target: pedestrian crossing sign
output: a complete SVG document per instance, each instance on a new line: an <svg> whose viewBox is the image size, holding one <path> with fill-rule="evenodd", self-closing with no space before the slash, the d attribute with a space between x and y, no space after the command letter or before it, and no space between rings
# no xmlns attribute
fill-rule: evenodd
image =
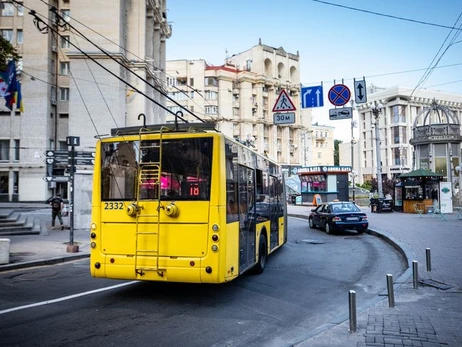
<svg viewBox="0 0 462 347"><path fill-rule="evenodd" d="M282 89L274 106L272 110L273 112L288 111L295 111L296 109L292 101L287 93L284 89Z"/></svg>

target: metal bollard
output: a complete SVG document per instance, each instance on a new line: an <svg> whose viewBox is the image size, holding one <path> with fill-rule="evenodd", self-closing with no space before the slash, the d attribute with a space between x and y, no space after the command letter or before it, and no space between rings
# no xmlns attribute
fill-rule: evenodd
<svg viewBox="0 0 462 347"><path fill-rule="evenodd" d="M356 306L356 293L354 290L350 290L349 293L349 316L350 328L350 332L356 332L357 328Z"/></svg>
<svg viewBox="0 0 462 347"><path fill-rule="evenodd" d="M389 307L391 308L395 307L394 294L393 282L393 278L392 274L387 274L387 285L388 297Z"/></svg>
<svg viewBox="0 0 462 347"><path fill-rule="evenodd" d="M413 261L412 263L413 269L413 288L416 289L418 288L418 277L419 279L418 272L418 263L417 261Z"/></svg>
<svg viewBox="0 0 462 347"><path fill-rule="evenodd" d="M431 252L430 248L426 248L426 260L427 272L431 272Z"/></svg>

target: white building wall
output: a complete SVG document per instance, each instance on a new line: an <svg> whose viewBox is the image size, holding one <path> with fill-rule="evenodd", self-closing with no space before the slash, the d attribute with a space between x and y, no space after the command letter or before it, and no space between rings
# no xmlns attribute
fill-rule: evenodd
<svg viewBox="0 0 462 347"><path fill-rule="evenodd" d="M440 104L448 107L457 115L460 122L462 111L462 95L451 94L428 90L420 90L412 95L412 89L400 87L391 88L368 94L368 104L358 105L359 148L358 183L362 183L376 177L377 169L376 145L377 139L375 135L375 120L371 111L375 101L380 102L384 107L379 117L380 141L382 168L382 174L386 174L388 178L415 169L413 165L413 147L408 143L412 136L412 129L414 121L419 113L426 107L430 107L431 103L434 99ZM394 126L402 126L406 135L406 141L399 143L395 143L393 130ZM403 107L405 114L405 119L394 117L393 106ZM394 153L395 148L399 148L403 161L401 166L401 158L398 160Z"/></svg>

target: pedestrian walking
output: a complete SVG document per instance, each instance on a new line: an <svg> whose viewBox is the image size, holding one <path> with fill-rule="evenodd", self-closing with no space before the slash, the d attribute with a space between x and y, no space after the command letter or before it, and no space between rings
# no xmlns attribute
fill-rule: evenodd
<svg viewBox="0 0 462 347"><path fill-rule="evenodd" d="M64 230L63 220L62 218L62 214L61 212L64 206L64 203L62 199L60 194L58 194L50 199L49 198L49 203L52 209L52 225L51 229L54 229L55 225L55 221L57 217L61 225L61 230Z"/></svg>

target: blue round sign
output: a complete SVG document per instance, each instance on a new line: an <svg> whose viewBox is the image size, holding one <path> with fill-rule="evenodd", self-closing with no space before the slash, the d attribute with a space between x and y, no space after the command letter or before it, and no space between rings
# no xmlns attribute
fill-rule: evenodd
<svg viewBox="0 0 462 347"><path fill-rule="evenodd" d="M351 93L349 89L346 85L340 84L336 84L329 90L328 97L329 101L335 106L342 106L346 104L350 99L351 95Z"/></svg>

